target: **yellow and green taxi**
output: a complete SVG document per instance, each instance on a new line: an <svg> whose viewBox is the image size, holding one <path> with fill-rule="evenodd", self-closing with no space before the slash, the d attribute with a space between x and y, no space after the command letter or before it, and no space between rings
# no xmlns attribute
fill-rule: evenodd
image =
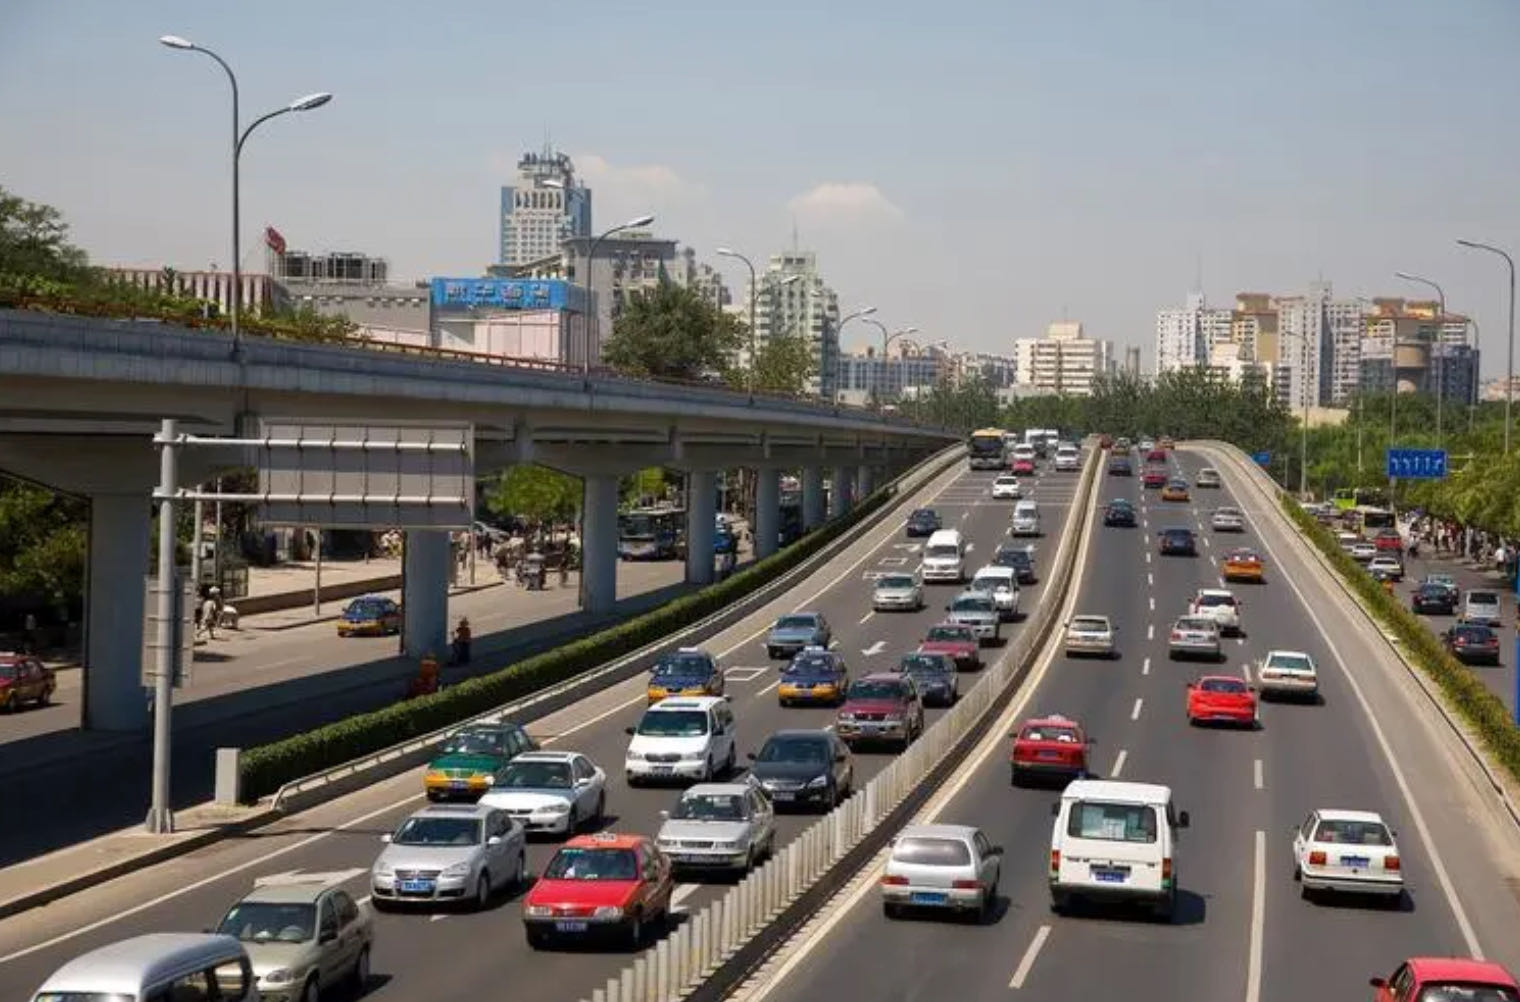
<svg viewBox="0 0 1520 1002"><path fill-rule="evenodd" d="M712 655L699 648L683 648L660 658L650 672L647 689L648 704L652 705L666 698L685 696L723 696L725 688L723 674Z"/></svg>
<svg viewBox="0 0 1520 1002"><path fill-rule="evenodd" d="M476 799L491 789L506 764L519 754L536 749L537 745L519 725L508 723L469 725L449 737L436 757L429 764L423 779L428 800Z"/></svg>
<svg viewBox="0 0 1520 1002"><path fill-rule="evenodd" d="M402 613L400 605L392 599L383 596L367 595L354 600L344 609L337 623L337 632L340 637L355 636L385 636L399 633L402 627Z"/></svg>
<svg viewBox="0 0 1520 1002"><path fill-rule="evenodd" d="M836 705L842 702L849 685L849 671L842 657L822 647L810 646L800 651L783 671L777 690L779 703L782 707L801 704L819 704Z"/></svg>

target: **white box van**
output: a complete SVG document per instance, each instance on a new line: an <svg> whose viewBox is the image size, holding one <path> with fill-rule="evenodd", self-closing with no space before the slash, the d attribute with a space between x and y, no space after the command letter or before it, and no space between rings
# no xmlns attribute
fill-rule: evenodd
<svg viewBox="0 0 1520 1002"><path fill-rule="evenodd" d="M941 529L931 535L924 547L921 573L924 581L948 581L958 583L965 581L964 559L965 549L963 538L957 529Z"/></svg>
<svg viewBox="0 0 1520 1002"><path fill-rule="evenodd" d="M86 953L59 968L32 996L33 1002L109 999L113 1002L160 1002L181 999L216 999L225 1002L257 1002L259 994L248 954L236 938L222 934L152 933L124 940Z"/></svg>
<svg viewBox="0 0 1520 1002"><path fill-rule="evenodd" d="M1042 534L1039 504L1033 500L1022 500L1016 503L1011 519L1010 534L1016 537L1036 537Z"/></svg>
<svg viewBox="0 0 1520 1002"><path fill-rule="evenodd" d="M710 781L721 775L731 775L736 763L736 721L727 696L667 698L648 707L638 725L625 730L631 737L625 759L625 772L629 786L648 780Z"/></svg>
<svg viewBox="0 0 1520 1002"><path fill-rule="evenodd" d="M1076 780L1067 785L1059 802L1051 807L1055 817L1052 833L1048 877L1053 909L1060 912L1078 899L1147 903L1159 917L1169 922L1175 911L1178 890L1176 852L1179 829L1189 826L1188 812L1175 812L1171 788L1156 784L1098 780Z"/></svg>

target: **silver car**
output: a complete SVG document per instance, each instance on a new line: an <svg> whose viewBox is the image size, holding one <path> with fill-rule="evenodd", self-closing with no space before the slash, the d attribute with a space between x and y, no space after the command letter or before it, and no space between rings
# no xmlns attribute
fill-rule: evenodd
<svg viewBox="0 0 1520 1002"><path fill-rule="evenodd" d="M356 902L339 884L351 873L279 875L255 880L253 890L230 908L215 931L239 939L250 959L261 1000L291 1000L316 998L346 983L360 994L367 990L374 937L374 920L369 908Z"/></svg>
<svg viewBox="0 0 1520 1002"><path fill-rule="evenodd" d="M880 885L885 916L898 919L908 907L974 912L985 921L992 917L997 903L1003 848L993 845L982 831L971 826L950 824L923 824L906 826L894 840Z"/></svg>
<svg viewBox="0 0 1520 1002"><path fill-rule="evenodd" d="M583 754L571 751L537 750L520 754L505 766L478 803L503 810L526 831L539 831L570 835L585 825L600 826L606 807L606 773Z"/></svg>
<svg viewBox="0 0 1520 1002"><path fill-rule="evenodd" d="M1218 470L1211 467L1203 467L1199 471L1195 480L1195 486L1199 488L1221 488L1221 478Z"/></svg>
<svg viewBox="0 0 1520 1002"><path fill-rule="evenodd" d="M981 643L998 643L1000 639L1002 617L992 597L985 592L968 590L963 592L946 606L947 613L946 622L953 625L969 627Z"/></svg>
<svg viewBox="0 0 1520 1002"><path fill-rule="evenodd" d="M744 872L772 853L776 836L775 813L771 800L757 781L732 783L702 783L689 788L683 793L673 811L661 811L663 820L656 841L677 869L729 869Z"/></svg>
<svg viewBox="0 0 1520 1002"><path fill-rule="evenodd" d="M1215 510L1211 517L1211 528L1218 532L1243 532L1245 528L1244 514L1238 509L1231 507L1222 507Z"/></svg>
<svg viewBox="0 0 1520 1002"><path fill-rule="evenodd" d="M1214 619L1201 616L1185 616L1176 620L1171 629L1168 642L1169 659L1176 660L1189 657L1203 657L1218 661L1223 659L1219 625Z"/></svg>
<svg viewBox="0 0 1520 1002"><path fill-rule="evenodd" d="M478 803L429 806L411 815L395 832L381 837L387 845L371 869L371 892L374 905L382 910L395 903L449 901L466 902L480 910L489 905L496 891L521 885L527 877L524 829L503 810Z"/></svg>
<svg viewBox="0 0 1520 1002"><path fill-rule="evenodd" d="M925 604L922 583L916 573L885 573L874 582L872 594L872 607L874 611L902 610L915 611L922 610Z"/></svg>
<svg viewBox="0 0 1520 1002"><path fill-rule="evenodd" d="M1116 637L1117 629L1106 616L1092 615L1077 615L1067 623L1064 638L1064 650L1067 656L1090 655L1111 658L1117 656Z"/></svg>

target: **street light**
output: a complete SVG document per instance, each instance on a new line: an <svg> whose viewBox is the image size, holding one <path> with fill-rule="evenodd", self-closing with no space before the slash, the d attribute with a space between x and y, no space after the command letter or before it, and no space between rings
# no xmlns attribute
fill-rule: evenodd
<svg viewBox="0 0 1520 1002"><path fill-rule="evenodd" d="M1511 414L1514 392L1514 334L1515 312L1515 267L1513 259L1508 253L1497 247L1477 242L1459 239L1457 243L1464 247L1486 251L1498 255L1504 259L1508 267L1509 277L1508 330L1508 359L1506 375L1503 445L1504 455L1508 454L1510 446L1511 424ZM1517 704L1517 714L1520 714L1520 704Z"/></svg>
<svg viewBox="0 0 1520 1002"><path fill-rule="evenodd" d="M878 366L881 376L877 390L878 405L883 403L886 378L888 353L891 342L901 337L918 332L918 328L914 326L901 328L889 334L888 328L878 320L867 318L865 322L874 325L880 330L882 338L882 346L881 359Z"/></svg>
<svg viewBox="0 0 1520 1002"><path fill-rule="evenodd" d="M591 242L588 252L585 280L587 311L585 346L583 361L583 375L589 376L593 326L593 317L599 322L599 311L593 308L592 287L592 273L596 249L603 240L617 233L650 225L655 219L654 214L645 214L604 231Z"/></svg>
<svg viewBox="0 0 1520 1002"><path fill-rule="evenodd" d="M1396 277L1408 281L1424 285L1435 290L1438 297L1439 307L1434 346L1437 350L1434 355L1439 358L1442 345L1442 331L1446 314L1446 301L1442 287L1433 280L1405 272L1396 272ZM1437 379L1437 406L1436 425L1437 445L1443 444L1443 420L1445 369L1444 363L1439 366L1439 373ZM1395 399L1397 390L1396 373L1395 368ZM1397 338L1395 337L1395 355L1397 348Z"/></svg>
<svg viewBox="0 0 1520 1002"><path fill-rule="evenodd" d="M172 49L202 53L213 59L225 72L230 84L232 93L232 254L233 284L230 315L234 359L241 360L241 341L240 318L242 294L240 252L240 155L244 144L252 132L265 121L285 114L308 111L322 106L333 100L330 93L320 92L307 95L257 119L245 130L241 128L238 85L236 77L228 63L215 52L176 35L164 35L159 38L160 43Z"/></svg>
<svg viewBox="0 0 1520 1002"><path fill-rule="evenodd" d="M715 252L720 256L734 258L742 261L749 269L751 280L749 294L749 389L752 393L755 388L755 363L757 347L756 340L756 300L758 292L756 270L751 260L742 253L727 247L718 247Z"/></svg>
<svg viewBox="0 0 1520 1002"><path fill-rule="evenodd" d="M842 333L845 326L852 320L867 317L875 314L878 309L874 306L868 306L844 316L836 327L835 335L836 341L842 344ZM840 389L837 384L837 350L836 352L836 363L835 386L833 396L837 402Z"/></svg>

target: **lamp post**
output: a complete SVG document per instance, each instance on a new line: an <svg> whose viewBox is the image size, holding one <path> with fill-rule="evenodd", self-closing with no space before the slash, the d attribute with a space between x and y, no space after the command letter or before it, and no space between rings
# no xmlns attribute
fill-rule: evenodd
<svg viewBox="0 0 1520 1002"><path fill-rule="evenodd" d="M865 322L877 327L881 334L882 340L881 358L879 364L880 377L876 388L878 405L884 404L888 353L890 344L899 338L918 332L918 328L914 326L903 327L889 333L888 328L881 322L873 318L866 318Z"/></svg>
<svg viewBox="0 0 1520 1002"><path fill-rule="evenodd" d="M1484 250L1502 257L1508 266L1509 280L1508 323L1508 344L1505 395L1505 406L1503 440L1503 450L1506 457L1510 449L1511 427L1511 416L1514 392L1514 335L1515 313L1515 267L1513 259L1506 251L1494 246L1467 240L1457 240L1458 245L1472 249ZM1517 674L1517 685L1520 685L1520 674ZM1517 704L1517 713L1520 713L1520 704ZM1519 639L1516 646L1520 646Z"/></svg>
<svg viewBox="0 0 1520 1002"><path fill-rule="evenodd" d="M727 247L718 247L715 252L720 256L735 258L743 262L748 268L751 280L749 291L749 389L752 393L755 388L755 365L757 349L756 316L756 300L758 292L756 270L751 260L745 255Z"/></svg>
<svg viewBox="0 0 1520 1002"><path fill-rule="evenodd" d="M878 309L874 306L868 306L844 316L837 325L835 335L836 339L842 343L842 333L845 326L852 320L868 317L875 314ZM836 377L833 398L837 403L841 391L837 384L837 364L836 367Z"/></svg>
<svg viewBox="0 0 1520 1002"><path fill-rule="evenodd" d="M330 93L320 92L307 95L291 102L286 106L261 116L245 129L241 129L238 84L235 75L227 62L215 52L176 35L164 35L159 38L160 43L172 49L202 53L213 59L225 72L231 86L232 96L232 252L233 286L230 304L230 316L234 359L241 359L240 309L242 296L240 250L240 153L249 136L258 126L271 119L288 113L309 111L326 104L333 98Z"/></svg>
<svg viewBox="0 0 1520 1002"><path fill-rule="evenodd" d="M583 358L583 375L589 377L591 348L593 341L593 319L599 324L599 310L594 307L592 289L592 275L596 250L602 241L617 233L650 225L655 219L655 215L647 214L630 220L605 231L591 241L588 250L585 279L587 317Z"/></svg>
<svg viewBox="0 0 1520 1002"><path fill-rule="evenodd" d="M1434 290L1438 297L1438 313L1434 346L1437 350L1436 357L1441 357L1439 350L1442 346L1442 328L1446 314L1446 301L1442 287L1433 280L1405 272L1396 272L1396 277L1407 281L1424 285ZM1444 363L1438 366L1437 389L1436 433L1438 446L1443 443L1443 421L1445 368ZM1398 346L1395 342L1395 353Z"/></svg>

